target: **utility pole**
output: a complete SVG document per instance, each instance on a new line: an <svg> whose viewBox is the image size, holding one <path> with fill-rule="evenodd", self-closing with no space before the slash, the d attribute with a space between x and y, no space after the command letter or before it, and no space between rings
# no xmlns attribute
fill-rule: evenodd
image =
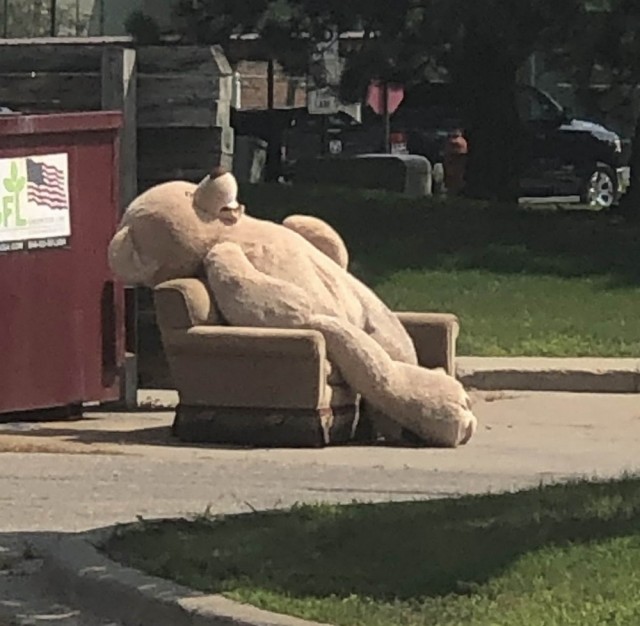
<svg viewBox="0 0 640 626"><path fill-rule="evenodd" d="M55 38L57 29L56 18L57 4L57 0L51 0L50 7L50 36Z"/></svg>
<svg viewBox="0 0 640 626"><path fill-rule="evenodd" d="M266 178L269 183L277 180L279 171L280 147L278 139L279 137L275 113L275 69L273 56L269 55L267 67L267 109L269 136L267 148Z"/></svg>
<svg viewBox="0 0 640 626"><path fill-rule="evenodd" d="M389 100L388 80L384 79L382 87L383 103L384 138L384 151L387 155L391 152L390 137L390 123Z"/></svg>
<svg viewBox="0 0 640 626"><path fill-rule="evenodd" d="M3 31L3 36L6 40L8 37L8 29L9 15L8 13L9 9L8 4L8 0L4 0L3 9L4 20Z"/></svg>

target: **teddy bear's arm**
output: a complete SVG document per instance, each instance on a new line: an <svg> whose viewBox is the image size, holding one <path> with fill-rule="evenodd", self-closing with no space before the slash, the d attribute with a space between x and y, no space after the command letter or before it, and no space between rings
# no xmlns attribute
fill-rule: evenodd
<svg viewBox="0 0 640 626"><path fill-rule="evenodd" d="M255 327L290 328L301 327L310 316L311 306L309 299L304 290L288 282L266 275L255 268L244 253L240 246L230 241L214 245L206 257L204 263L207 279L222 314L231 325Z"/></svg>
<svg viewBox="0 0 640 626"><path fill-rule="evenodd" d="M322 252L333 260L343 269L347 269L349 258L348 251L344 242L338 233L326 222L318 218L310 216L296 214L288 217L282 222L284 226L297 233L303 237Z"/></svg>

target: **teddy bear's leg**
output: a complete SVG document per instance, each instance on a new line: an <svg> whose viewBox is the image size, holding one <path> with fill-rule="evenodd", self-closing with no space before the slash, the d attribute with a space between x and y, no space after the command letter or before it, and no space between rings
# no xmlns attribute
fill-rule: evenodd
<svg viewBox="0 0 640 626"><path fill-rule="evenodd" d="M374 407L430 445L446 447L455 447L467 442L476 430L477 420L471 411L468 397L459 381L443 372L431 370L414 365L393 361L381 346L365 332L350 324L336 318L322 315L312 315L305 327L321 331L325 337L329 358L340 370L346 382Z"/></svg>
<svg viewBox="0 0 640 626"><path fill-rule="evenodd" d="M264 274L255 268L238 245L230 242L214 245L205 259L204 266L209 284L216 299L220 311L227 321L233 325L282 328L299 327L310 317L311 305L308 297L304 290L290 283Z"/></svg>
<svg viewBox="0 0 640 626"><path fill-rule="evenodd" d="M287 217L283 222L283 226L287 227L300 235L322 252L333 260L343 269L347 269L349 261L349 255L345 243L338 233L326 222L318 218L310 216L297 214Z"/></svg>

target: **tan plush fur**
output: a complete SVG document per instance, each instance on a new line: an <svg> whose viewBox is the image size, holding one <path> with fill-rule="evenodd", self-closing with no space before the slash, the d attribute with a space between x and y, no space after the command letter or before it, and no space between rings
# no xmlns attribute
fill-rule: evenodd
<svg viewBox="0 0 640 626"><path fill-rule="evenodd" d="M349 257L345 243L336 231L324 221L311 216L299 215L291 215L282 222L284 226L298 233L333 260L344 269L348 269Z"/></svg>
<svg viewBox="0 0 640 626"><path fill-rule="evenodd" d="M214 245L206 257L204 264L208 282L214 294L225 294L218 302L220 313L232 324L238 326L283 328L300 327L313 315L313 309L310 299L305 290L287 281L269 276L258 271L250 262L240 246L232 242L225 242Z"/></svg>
<svg viewBox="0 0 640 626"><path fill-rule="evenodd" d="M118 230L109 247L109 262L114 273L130 284L141 284L152 286L169 279L195 275L209 247L209 243L223 225L219 222L206 223L197 218L192 205L196 184L180 181L175 181L153 187L136 198L126 210Z"/></svg>
<svg viewBox="0 0 640 626"><path fill-rule="evenodd" d="M466 393L457 381L444 373L419 367L413 343L395 314L386 307L372 291L347 271L348 255L344 242L327 223L305 216L293 216L284 225L250 217L236 200L235 178L217 173L205 178L199 185L176 181L152 188L133 201L110 245L109 256L112 269L123 281L153 286L164 280L197 275L203 267L221 313L231 325L311 328L321 331L326 338L330 358L342 372L346 381L374 407L432 445L455 446L466 442L475 430L476 421L469 408Z"/></svg>
<svg viewBox="0 0 640 626"><path fill-rule="evenodd" d="M267 327L298 327L318 330L324 335L330 360L339 368L348 384L384 415L416 435L424 442L432 446L454 447L466 443L476 430L477 422L471 411L469 398L461 384L441 369L432 370L394 360L367 334L349 323L330 316L314 314L312 304L304 290L288 282L267 276L256 270L238 245L227 242L215 245L206 257L205 266L209 283L215 293L225 292L224 301L220 303L221 313L235 325Z"/></svg>
<svg viewBox="0 0 640 626"><path fill-rule="evenodd" d="M453 447L464 444L472 437L477 427L477 420L471 410L470 400L461 383L441 369L428 369L415 365L394 361L367 335L353 326L327 316L314 315L305 324L306 328L318 330L324 335L330 359L341 371L347 383L385 416L416 435L425 443L432 446Z"/></svg>
<svg viewBox="0 0 640 626"><path fill-rule="evenodd" d="M235 223L228 223L220 219L219 212L193 205L194 195L205 198L209 182L206 178L199 186L183 182L171 182L152 188L133 201L126 211L119 229L110 245L109 256L113 271L124 281L152 286L167 279L195 276L208 251L217 243L232 242L239 246L255 268L266 275L292 284L304 290L313 306L313 312L336 316L355 325L371 336L396 360L416 363L417 359L413 343L395 314L386 307L372 291L301 235L282 225L241 214ZM221 307L226 294L215 291L216 300ZM336 232L327 225L327 232ZM330 247L339 248L335 243Z"/></svg>

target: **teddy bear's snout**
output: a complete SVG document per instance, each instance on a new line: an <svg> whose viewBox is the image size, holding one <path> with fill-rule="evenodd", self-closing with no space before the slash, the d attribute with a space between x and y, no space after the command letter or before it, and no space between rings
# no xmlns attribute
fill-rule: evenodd
<svg viewBox="0 0 640 626"><path fill-rule="evenodd" d="M225 224L230 225L235 224L239 220L242 213L240 206L233 207L229 206L225 206L220 209L219 215L219 219Z"/></svg>

